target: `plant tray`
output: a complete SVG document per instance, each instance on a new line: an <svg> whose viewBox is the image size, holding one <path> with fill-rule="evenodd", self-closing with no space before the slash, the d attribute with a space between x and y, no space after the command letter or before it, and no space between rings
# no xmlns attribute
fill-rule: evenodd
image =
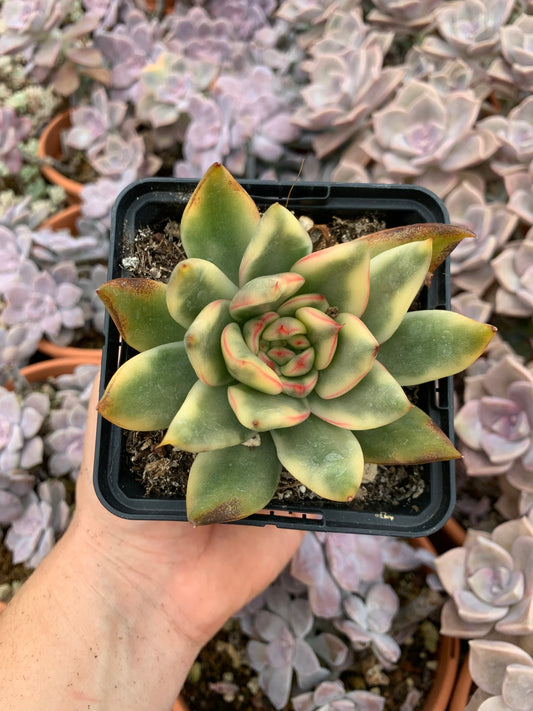
<svg viewBox="0 0 533 711"><path fill-rule="evenodd" d="M453 461L434 463L417 467L424 485L419 495L394 506L379 505L358 510L322 499L297 506L275 501L266 509L236 523L248 525L267 525L308 530L390 535L409 537L425 536L441 528L451 514L455 501L455 470ZM428 222L448 223L448 216L443 204L432 192L414 186L311 183L282 183L249 180L241 183L262 210L277 201L285 204L297 214L309 215L317 224L329 222L333 216L348 220L369 213L379 213L389 227ZM176 498L148 498L141 485L130 472L122 429L99 417L94 475L97 494L105 507L120 517L150 520L186 520L185 500ZM179 222L185 206L198 181L170 179L141 179L124 190L117 199L112 214L110 255L108 279L130 276L121 265L122 243L132 242L138 229L149 226L159 229L170 219ZM449 437L453 439L453 383L451 377L420 386L417 393L417 402ZM103 352L101 386L102 391L118 366L136 353L122 341L111 319L106 317L106 344ZM436 272L429 288L420 292L421 307L429 309L449 309L449 270L446 262Z"/></svg>

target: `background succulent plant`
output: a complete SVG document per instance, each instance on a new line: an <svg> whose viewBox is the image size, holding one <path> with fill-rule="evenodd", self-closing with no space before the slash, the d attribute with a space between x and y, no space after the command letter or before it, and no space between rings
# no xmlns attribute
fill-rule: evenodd
<svg viewBox="0 0 533 711"><path fill-rule="evenodd" d="M484 350L495 329L443 310L406 313L428 275L451 246L470 233L459 228L432 225L390 230L312 253L312 240L295 217L278 203L271 206L261 218L254 202L221 165L215 163L200 182L183 213L181 237L187 258L176 266L167 285L148 280L117 279L101 286L100 294L126 342L141 352L122 366L109 383L98 406L102 415L116 424L134 430L167 429L161 444L196 453L187 488L188 518L195 523L240 519L266 506L277 488L282 466L311 491L333 501L351 501L359 488L365 460L390 464L434 461L459 456L447 438L420 409L410 403L402 387L443 377L467 366Z"/></svg>

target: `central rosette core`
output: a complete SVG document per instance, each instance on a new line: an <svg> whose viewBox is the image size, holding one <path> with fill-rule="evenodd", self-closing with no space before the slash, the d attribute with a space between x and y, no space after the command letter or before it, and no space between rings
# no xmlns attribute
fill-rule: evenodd
<svg viewBox="0 0 533 711"><path fill-rule="evenodd" d="M297 274L288 273L253 280L237 293L230 304L229 311L234 320L223 329L221 340L222 354L229 373L239 382L261 392L273 395L283 393L296 397L304 398L314 389L320 371L328 367L335 353L339 331L343 326L325 312L331 309L324 296L317 294L293 294L303 286L305 280ZM267 287L262 291L259 286Z"/></svg>

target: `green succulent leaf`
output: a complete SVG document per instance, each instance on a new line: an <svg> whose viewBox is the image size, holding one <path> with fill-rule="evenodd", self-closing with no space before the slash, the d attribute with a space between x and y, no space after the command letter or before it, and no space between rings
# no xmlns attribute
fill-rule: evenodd
<svg viewBox="0 0 533 711"><path fill-rule="evenodd" d="M130 346L141 352L162 344L183 340L185 329L177 323L169 314L166 303L167 288L165 284L150 279L136 278L120 278L109 281L98 288L97 293L107 309L121 336Z"/></svg>
<svg viewBox="0 0 533 711"><path fill-rule="evenodd" d="M238 420L248 429L263 432L280 428L291 427L305 420L311 414L307 400L294 398L284 394L272 395L258 392L242 384L228 386L228 400Z"/></svg>
<svg viewBox="0 0 533 711"><path fill-rule="evenodd" d="M466 228L459 226L435 223L426 223L392 228L361 237L369 246L371 259L385 251L400 245L417 241L424 241L429 238L433 239L431 262L429 268L429 278L436 269L464 238L475 238L475 234ZM425 279L427 284L430 279Z"/></svg>
<svg viewBox="0 0 533 711"><path fill-rule="evenodd" d="M224 167L217 163L210 167L201 180L190 199L183 213L180 230L181 238L187 257L207 258L216 265L237 285L239 268L244 253L256 229L260 219L259 211L253 200ZM220 294L215 298L227 298Z"/></svg>
<svg viewBox="0 0 533 711"><path fill-rule="evenodd" d="M306 329L302 322L298 319L293 317L280 317L275 321L268 325L263 332L262 337L269 341L284 340L296 335L302 335L306 333Z"/></svg>
<svg viewBox="0 0 533 711"><path fill-rule="evenodd" d="M452 375L465 369L478 358L485 349L496 331L495 327L474 320L457 313L441 310L408 312L393 336L380 347L378 359L402 385L414 385Z"/></svg>
<svg viewBox="0 0 533 711"><path fill-rule="evenodd" d="M170 445L189 452L201 452L221 449L239 444L250 438L254 433L242 425L235 416L229 404L227 394L227 387L214 387L206 385L198 380L193 386L172 420L160 445Z"/></svg>
<svg viewBox="0 0 533 711"><path fill-rule="evenodd" d="M282 384L277 374L258 356L250 352L236 323L230 323L224 328L221 341L222 353L229 373L238 381L264 393L271 394L277 394L282 392Z"/></svg>
<svg viewBox="0 0 533 711"><path fill-rule="evenodd" d="M352 501L360 485L364 468L364 461L361 448L354 434L348 430L338 428L312 415L302 423L291 428L274 430L271 434L274 441L279 459L284 467L299 481L312 491L322 497L335 501Z"/></svg>
<svg viewBox="0 0 533 711"><path fill-rule="evenodd" d="M253 447L238 445L214 452L202 452L197 455L190 470L186 496L187 518L195 525L220 523L238 520L253 514L265 507L273 497L279 482L281 469L271 437L267 434L262 434L260 446Z"/></svg>
<svg viewBox="0 0 533 711"><path fill-rule="evenodd" d="M351 390L369 372L378 350L378 343L363 322L354 315L347 313L341 313L335 319L341 328L338 334L338 341L334 356L328 367L320 372L315 391L323 399L337 398Z"/></svg>
<svg viewBox="0 0 533 711"><path fill-rule="evenodd" d="M242 260L239 273L239 282L241 286L252 279L276 273L289 271L292 264L312 251L312 242L307 232L293 214L279 203L275 203L269 207L263 215L247 247Z"/></svg>
<svg viewBox="0 0 533 711"><path fill-rule="evenodd" d="M298 309L304 307L312 307L325 313L329 307L329 304L326 298L321 294L312 294L307 293L294 296L283 303L277 310L278 316L294 316Z"/></svg>
<svg viewBox="0 0 533 711"><path fill-rule="evenodd" d="M196 380L196 375L188 360L183 341L158 346L134 356L124 363L113 375L98 405L98 410L103 417L115 424L128 430L149 431L167 428Z"/></svg>
<svg viewBox="0 0 533 711"><path fill-rule="evenodd" d="M429 266L432 254L432 239L399 246L384 252L371 259L370 266L370 297L362 319L379 343L386 341L397 329L424 282Z"/></svg>
<svg viewBox="0 0 533 711"><path fill-rule="evenodd" d="M313 369L313 365L316 364L317 356L314 348L310 347L299 353L294 355L287 363L280 367L280 372L282 376L289 377L300 377L305 375Z"/></svg>
<svg viewBox="0 0 533 711"><path fill-rule="evenodd" d="M227 324L231 322L228 300L218 300L212 302L202 309L185 334L184 343L191 364L200 380L208 385L215 386L227 384L233 380L227 369L221 348L221 338L223 330Z"/></svg>
<svg viewBox="0 0 533 711"><path fill-rule="evenodd" d="M318 370L322 370L328 367L335 353L338 340L338 333L342 326L335 320L326 314L312 307L301 307L296 313L297 319L305 325L306 329L307 335L315 351L315 358L314 367Z"/></svg>
<svg viewBox="0 0 533 711"><path fill-rule="evenodd" d="M210 262L203 259L191 258L178 263L171 274L167 287L167 304L168 310L173 319L187 329L204 307L213 301L221 299L231 300L237 292L237 286L230 281L220 269Z"/></svg>
<svg viewBox="0 0 533 711"><path fill-rule="evenodd" d="M245 284L234 296L230 305L230 312L233 318L239 321L244 321L270 311L275 311L278 305L294 294L302 285L304 281L302 277L296 273L286 272L262 277L258 277Z"/></svg>
<svg viewBox="0 0 533 711"><path fill-rule="evenodd" d="M355 434L363 449L365 460L372 463L395 465L419 464L460 458L460 454L448 438L432 420L427 414L414 405L404 416L387 425L372 430L356 431Z"/></svg>
<svg viewBox="0 0 533 711"><path fill-rule="evenodd" d="M306 398L312 391L316 385L318 378L318 371L314 369L302 376L296 377L285 377L280 374L280 379L282 383L283 393L295 398Z"/></svg>
<svg viewBox="0 0 533 711"><path fill-rule="evenodd" d="M335 245L326 249L315 252L299 260L290 269L305 278L305 291L315 293L323 294L331 306L339 309L339 311L351 313L359 317L363 312L367 304L369 293L369 271L370 259L368 245L359 239L346 243Z"/></svg>
<svg viewBox="0 0 533 711"><path fill-rule="evenodd" d="M403 416L410 409L411 404L400 385L378 361L374 361L371 369L356 386L340 397L325 400L316 395L316 389L309 395L308 400L313 414L335 426L351 430L364 430L383 426Z"/></svg>

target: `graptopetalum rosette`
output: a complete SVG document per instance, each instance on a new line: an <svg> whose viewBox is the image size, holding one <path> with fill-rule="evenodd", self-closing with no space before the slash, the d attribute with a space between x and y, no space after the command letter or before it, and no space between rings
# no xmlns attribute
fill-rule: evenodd
<svg viewBox="0 0 533 711"><path fill-rule="evenodd" d="M161 443L197 454L190 470L186 498L188 519L196 524L236 520L264 508L274 495L283 467L309 489L325 499L351 501L360 487L365 461L386 464L412 464L460 457L446 436L423 411L410 403L402 387L437 379L463 370L481 354L495 332L493 327L444 310L407 311L435 267L463 237L474 236L464 228L427 224L387 230L312 253L312 240L295 216L281 204L272 204L261 216L251 197L219 163L208 169L186 206L181 223L181 238L187 258L176 265L167 285L150 279L119 278L104 284L98 291L125 341L137 351L112 377L97 408L104 417L125 429L141 431L167 430Z"/></svg>

